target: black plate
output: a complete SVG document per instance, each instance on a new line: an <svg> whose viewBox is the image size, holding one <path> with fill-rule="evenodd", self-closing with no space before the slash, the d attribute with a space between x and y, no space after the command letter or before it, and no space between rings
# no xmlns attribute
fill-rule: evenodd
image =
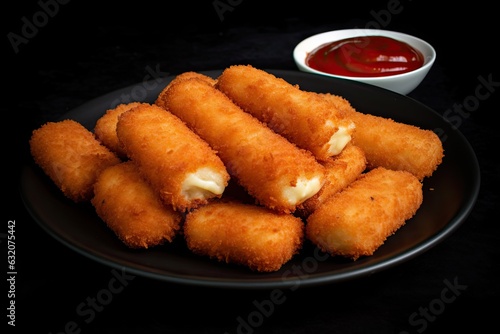
<svg viewBox="0 0 500 334"><path fill-rule="evenodd" d="M301 253L283 266L279 271L271 273L255 273L243 267L221 263L191 254L180 237L171 244L145 250L130 250L118 239L97 216L91 204L76 204L65 198L35 164L24 167L21 179L21 193L27 209L36 221L52 236L70 248L90 258L115 268L123 268L135 274L170 282L204 286L236 288L269 288L314 285L344 281L372 274L399 264L421 254L443 240L463 222L472 210L479 192L480 176L478 163L472 148L460 132L433 110L410 98L379 88L356 82L293 71L267 70L272 73L305 90L338 94L348 99L357 110L436 131L442 139L445 151L445 159L433 176L424 180L424 201L417 214L392 236L371 256L354 261L325 256L307 242ZM173 77L167 77L130 86L92 100L64 115L81 123L92 131L96 121L108 109L118 104L139 100L152 103L162 89ZM203 73L216 78L222 71L208 71Z"/></svg>

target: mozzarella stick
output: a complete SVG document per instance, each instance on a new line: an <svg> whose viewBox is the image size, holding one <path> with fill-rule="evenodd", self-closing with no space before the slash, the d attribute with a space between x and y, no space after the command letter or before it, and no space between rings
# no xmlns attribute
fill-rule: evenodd
<svg viewBox="0 0 500 334"><path fill-rule="evenodd" d="M129 158L135 162L143 177L147 179L166 205L171 205L175 210L184 211L206 203L212 198L220 197L229 181L229 175L223 163L212 148L192 131L176 116L155 105L142 104L120 115L117 124L117 135Z"/></svg>
<svg viewBox="0 0 500 334"><path fill-rule="evenodd" d="M93 185L98 175L107 167L122 162L118 157L95 138L93 133L76 121L67 119L62 121L46 123L33 132L29 142L31 155L36 163L64 194L68 198L75 202L89 201L93 195Z"/></svg>
<svg viewBox="0 0 500 334"><path fill-rule="evenodd" d="M171 242L179 230L182 217L180 213L162 203L156 193L140 174L133 161L128 161L107 168L100 174L94 186L94 196L91 201L98 215L123 243L130 248L147 248Z"/></svg>
<svg viewBox="0 0 500 334"><path fill-rule="evenodd" d="M188 79L193 78L197 78L205 82L210 85L214 86L215 85L217 81L213 78L204 74L192 71L189 71L178 74L176 77L175 75L174 79L162 90L168 90L171 85L180 80Z"/></svg>
<svg viewBox="0 0 500 334"><path fill-rule="evenodd" d="M420 180L432 175L442 161L444 154L442 142L433 131L402 123L386 118L362 113L355 110L350 103L341 97L329 94L322 95L337 108L342 110L356 123L356 130L353 136L352 142L364 150L366 156L369 169L380 167L397 170L405 170L412 173Z"/></svg>
<svg viewBox="0 0 500 334"><path fill-rule="evenodd" d="M366 159L363 151L358 147L350 143L349 143L340 154L321 163L325 167L326 175L326 180L325 184L317 194L307 200L299 206L298 211L299 216L306 218L308 216L328 198L345 188L356 179L357 179L366 168Z"/></svg>
<svg viewBox="0 0 500 334"><path fill-rule="evenodd" d="M118 116L124 112L132 108L141 104L140 102L130 102L132 103L120 104L114 108L106 110L105 114L99 118L96 122L94 129L94 133L96 137L101 143L107 147L121 158L127 158L126 153L123 148L117 137L116 132L116 125L118 121Z"/></svg>
<svg viewBox="0 0 500 334"><path fill-rule="evenodd" d="M224 70L217 80L216 87L228 96L245 111L251 114L266 124L275 131L300 147L310 151L320 160L326 160L330 157L339 154L351 139L351 135L355 127L354 123L316 94L304 91L282 79L262 70L257 69L251 66L235 65Z"/></svg>
<svg viewBox="0 0 500 334"><path fill-rule="evenodd" d="M307 218L306 231L306 237L322 250L332 255L338 255L356 260L360 257L372 255L384 242L413 216L421 205L423 199L422 184L413 174L405 171L396 171L378 167L362 175L344 190L329 198Z"/></svg>
<svg viewBox="0 0 500 334"><path fill-rule="evenodd" d="M311 153L299 148L271 130L250 114L246 113L221 92L213 87L198 79L187 79L178 81L159 95L156 103L179 117L202 138L208 142L218 153L225 164L231 176L260 204L272 209L283 212L293 212L298 205L318 192L324 183L324 168L319 164Z"/></svg>
<svg viewBox="0 0 500 334"><path fill-rule="evenodd" d="M193 253L223 262L245 266L256 272L268 272L277 271L301 249L304 236L304 223L298 218L290 214L281 214L272 210L259 206L237 202L213 202L187 214L183 229L186 242L188 247Z"/></svg>

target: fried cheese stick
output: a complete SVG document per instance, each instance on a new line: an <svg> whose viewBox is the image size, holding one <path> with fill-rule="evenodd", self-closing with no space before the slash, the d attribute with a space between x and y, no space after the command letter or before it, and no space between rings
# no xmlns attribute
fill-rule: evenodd
<svg viewBox="0 0 500 334"><path fill-rule="evenodd" d="M120 104L114 108L106 110L105 114L99 118L96 122L94 129L94 133L96 137L101 143L107 147L121 158L123 159L127 157L125 152L116 134L116 125L118 121L118 116L124 112L132 108L141 104L140 102L132 102L128 103Z"/></svg>
<svg viewBox="0 0 500 334"><path fill-rule="evenodd" d="M351 143L349 143L340 154L325 161L321 162L326 171L326 180L325 184L318 193L301 204L298 209L298 215L304 218L308 216L328 198L342 190L359 177L366 168L366 158L363 150Z"/></svg>
<svg viewBox="0 0 500 334"><path fill-rule="evenodd" d="M268 125L272 129L300 147L309 150L320 160L325 160L340 153L345 146L351 139L351 135L355 127L353 122L326 102L315 93L307 92L270 73L253 67L249 65L234 65L224 70L217 80L216 87L228 96L244 110Z"/></svg>
<svg viewBox="0 0 500 334"><path fill-rule="evenodd" d="M210 203L187 214L183 229L186 242L188 247L193 253L211 258L223 262L246 266L256 272L268 272L277 271L301 249L304 236L304 222L291 214L282 214L264 207L250 204L244 204L240 202L226 202L219 201Z"/></svg>
<svg viewBox="0 0 500 334"><path fill-rule="evenodd" d="M125 112L119 116L117 127L117 135L129 158L135 162L144 178L147 179L165 204L170 205L176 210L183 211L205 204L211 199L221 196L229 180L229 175L223 163L214 150L204 141L192 131L176 116L155 105L147 104L142 104Z"/></svg>
<svg viewBox="0 0 500 334"><path fill-rule="evenodd" d="M332 255L338 255L356 260L360 257L372 255L384 242L413 216L421 205L423 199L422 184L413 174L405 171L397 171L378 167L362 175L345 189L328 199L307 218L306 231L306 237L322 250Z"/></svg>
<svg viewBox="0 0 500 334"><path fill-rule="evenodd" d="M205 82L210 85L214 86L216 84L217 80L204 74L198 72L192 71L188 71L179 74L176 76L174 78L163 90L167 91L169 87L177 81L187 79L193 78L197 78Z"/></svg>
<svg viewBox="0 0 500 334"><path fill-rule="evenodd" d="M91 201L98 215L123 243L131 248L147 248L171 242L181 228L182 214L163 204L157 194L140 174L133 161L127 161L107 168L100 174L94 186L94 196Z"/></svg>
<svg viewBox="0 0 500 334"><path fill-rule="evenodd" d="M368 168L383 167L396 170L407 170L421 180L432 175L441 163L444 156L444 152L442 143L438 136L432 131L399 122L386 118L358 112L342 97L330 94L321 94L336 108L346 113L356 124L356 130L353 136L352 142L364 150L368 164Z"/></svg>
<svg viewBox="0 0 500 334"><path fill-rule="evenodd" d="M155 103L181 118L186 124L217 151L232 177L260 204L272 209L283 212L293 212L299 204L318 192L324 183L324 169L310 152L299 148L267 127L254 117L245 112L220 91L198 79L177 80L170 88L159 95Z"/></svg>
<svg viewBox="0 0 500 334"><path fill-rule="evenodd" d="M122 162L117 156L97 140L92 132L76 121L68 119L56 122L47 122L37 129L33 131L29 142L31 154L34 160L62 192L67 197L76 203L90 200L93 195L93 185L98 175L107 167Z"/></svg>

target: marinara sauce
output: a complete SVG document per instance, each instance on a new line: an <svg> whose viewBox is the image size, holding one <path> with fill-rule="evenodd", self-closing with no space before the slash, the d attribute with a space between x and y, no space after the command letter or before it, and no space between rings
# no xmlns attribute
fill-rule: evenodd
<svg viewBox="0 0 500 334"><path fill-rule="evenodd" d="M321 45L306 56L306 64L310 67L319 71L337 75L360 77L377 77L404 73L412 71L422 66L424 62L424 58L421 52L404 42L383 36L361 36L345 39Z"/></svg>

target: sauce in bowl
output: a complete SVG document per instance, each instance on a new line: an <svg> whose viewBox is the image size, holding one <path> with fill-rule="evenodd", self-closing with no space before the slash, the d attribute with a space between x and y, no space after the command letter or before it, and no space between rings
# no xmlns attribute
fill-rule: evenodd
<svg viewBox="0 0 500 334"><path fill-rule="evenodd" d="M404 42L389 37L381 36L358 36L324 44L320 46L308 54L306 58L306 64L310 67L319 71L336 75L355 77L376 77L392 75L410 72L423 66L424 62L424 58L421 52Z"/></svg>

